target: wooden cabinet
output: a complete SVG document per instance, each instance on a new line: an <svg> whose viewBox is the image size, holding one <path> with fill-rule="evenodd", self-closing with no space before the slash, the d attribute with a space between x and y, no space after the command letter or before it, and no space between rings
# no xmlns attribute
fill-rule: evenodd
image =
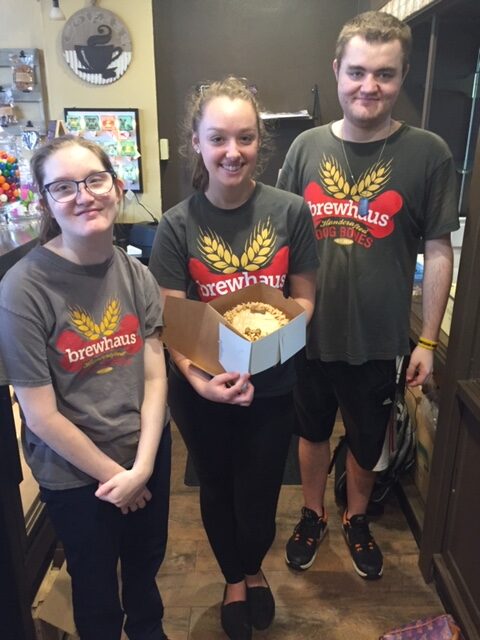
<svg viewBox="0 0 480 640"><path fill-rule="evenodd" d="M22 473L11 406L9 387L0 385L0 418L2 427L0 431L0 562L2 569L0 573L0 589L6 617L2 616L2 637L6 640L35 640L35 634L31 612L31 604L50 562L56 541L54 534L43 507L38 499L26 518L23 510L19 486L22 481Z"/></svg>
<svg viewBox="0 0 480 640"><path fill-rule="evenodd" d="M446 361L442 379L440 407L420 549L420 567L426 579L433 577L444 600L462 624L469 640L480 640L480 513L478 509L480 480L480 290L478 283L480 267L480 143L477 150L472 179L469 214L467 219Z"/></svg>
<svg viewBox="0 0 480 640"><path fill-rule="evenodd" d="M9 387L0 383L0 583L0 592L6 613L2 617L2 640L35 640L35 634L31 612L31 604L51 560L56 543L56 538L43 506L38 496L34 497L28 509L23 505L20 487L23 480L23 476ZM9 235L10 244L0 242L0 278L4 275L5 271L29 250L36 240L24 241L30 237L27 233L16 239L11 231ZM0 380L4 378L0 362Z"/></svg>
<svg viewBox="0 0 480 640"><path fill-rule="evenodd" d="M425 579L434 579L444 602L460 623L468 640L480 640L480 518L478 494L480 482L480 289L478 282L480 271L480 143L477 143L480 117L480 100L478 96L480 67L480 2L476 0L440 0L411 21L414 38L411 70L405 82L405 92L397 107L396 116L440 134L451 147L457 169L459 189L459 213L465 217L465 231L461 250L451 328L448 337L442 333L435 363L440 389L440 404L427 499L424 508L420 533L420 566ZM414 338L420 330L420 311L413 306L411 332Z"/></svg>
<svg viewBox="0 0 480 640"><path fill-rule="evenodd" d="M410 70L405 80L403 93L398 102L395 115L414 125L429 129L444 138L452 150L458 175L460 201L459 210L463 216L468 214L468 195L473 165L475 145L480 119L480 2L476 0L441 0L412 19L413 45Z"/></svg>

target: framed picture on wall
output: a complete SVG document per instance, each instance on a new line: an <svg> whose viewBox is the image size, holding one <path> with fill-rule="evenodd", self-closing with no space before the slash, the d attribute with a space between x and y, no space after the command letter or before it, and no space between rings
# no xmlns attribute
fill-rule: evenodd
<svg viewBox="0 0 480 640"><path fill-rule="evenodd" d="M125 184L125 190L139 192L143 191L138 110L134 108L127 109L64 108L65 127L68 133L81 136L95 142L101 146L110 158L115 171Z"/></svg>

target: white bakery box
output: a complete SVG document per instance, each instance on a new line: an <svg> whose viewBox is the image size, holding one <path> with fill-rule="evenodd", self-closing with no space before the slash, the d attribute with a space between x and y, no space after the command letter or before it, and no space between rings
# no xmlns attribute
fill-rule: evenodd
<svg viewBox="0 0 480 640"><path fill-rule="evenodd" d="M306 341L306 316L302 307L291 298L285 298L281 290L259 283L229 294L221 296L208 303L167 296L164 307L164 326L162 338L167 346L174 348L192 361L196 366L212 375L228 371L256 374L280 363L284 363L303 347ZM284 312L290 321L271 334L252 342L235 330L223 316L223 313L239 304L248 302L261 302L269 304Z"/></svg>

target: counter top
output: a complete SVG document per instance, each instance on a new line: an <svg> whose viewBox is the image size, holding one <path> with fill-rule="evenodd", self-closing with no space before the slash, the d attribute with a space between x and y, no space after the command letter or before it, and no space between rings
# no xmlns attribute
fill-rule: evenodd
<svg viewBox="0 0 480 640"><path fill-rule="evenodd" d="M40 222L39 218L26 218L15 222L10 222L7 224L0 224L0 278L3 277L4 273L18 260L24 255L36 244L39 232Z"/></svg>
<svg viewBox="0 0 480 640"><path fill-rule="evenodd" d="M12 250L25 244L38 237L40 225L40 220L37 218L26 218L15 222L10 222L7 224L0 224L0 258Z"/></svg>

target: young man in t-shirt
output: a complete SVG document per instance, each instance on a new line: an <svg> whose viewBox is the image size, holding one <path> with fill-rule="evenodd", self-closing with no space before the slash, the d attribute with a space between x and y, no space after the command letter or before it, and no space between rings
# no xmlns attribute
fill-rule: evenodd
<svg viewBox="0 0 480 640"><path fill-rule="evenodd" d="M309 329L306 357L298 360L299 378L296 395L300 464L305 504L301 518L286 546L286 560L290 567L304 571L313 564L319 544L327 529L324 495L330 456L329 442L338 407L343 415L349 449L347 456L347 505L343 519L343 529L356 572L365 579L379 578L383 571L383 556L369 529L366 512L393 407L397 357L409 355L409 312L417 252L424 241L423 326L420 340L411 355L405 378L409 386L421 385L432 372L434 352L452 278L452 252L449 233L458 228L455 173L451 154L446 144L435 134L406 125L392 118L392 111L406 74L411 43L410 27L387 13L371 11L361 14L346 23L339 35L333 65L343 119L302 133L292 144L278 180L278 187L303 195L311 209L321 259L317 279L316 307Z"/></svg>

